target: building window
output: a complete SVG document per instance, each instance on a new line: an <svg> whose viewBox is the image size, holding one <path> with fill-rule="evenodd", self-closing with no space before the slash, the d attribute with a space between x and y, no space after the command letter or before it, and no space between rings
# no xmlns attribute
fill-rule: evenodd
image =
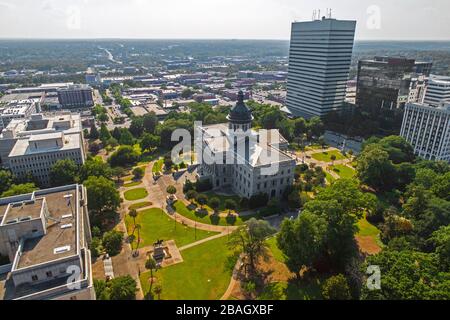
<svg viewBox="0 0 450 320"><path fill-rule="evenodd" d="M33 282L38 281L38 276L36 275L32 275L32 280Z"/></svg>
<svg viewBox="0 0 450 320"><path fill-rule="evenodd" d="M52 271L47 271L46 274L48 278L54 277L53 276Z"/></svg>

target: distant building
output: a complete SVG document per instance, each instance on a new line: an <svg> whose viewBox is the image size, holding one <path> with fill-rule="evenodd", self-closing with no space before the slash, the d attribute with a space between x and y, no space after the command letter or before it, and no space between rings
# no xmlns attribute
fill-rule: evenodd
<svg viewBox="0 0 450 320"><path fill-rule="evenodd" d="M426 91L424 103L434 106L439 106L442 102L446 103L450 103L450 77L431 75L428 84Z"/></svg>
<svg viewBox="0 0 450 320"><path fill-rule="evenodd" d="M225 97L231 100L232 101L236 101L238 100L238 96L240 91L235 89L230 89L228 90L224 90L222 94ZM252 96L250 91L245 91L243 92L244 98L245 100L251 99L251 95Z"/></svg>
<svg viewBox="0 0 450 320"><path fill-rule="evenodd" d="M354 41L356 21L344 21L324 17L320 20L304 22L293 22L292 29L290 47L288 79L287 88L287 106L294 115L306 117L323 116L331 111L340 110L344 101L346 92L346 84L348 79Z"/></svg>
<svg viewBox="0 0 450 320"><path fill-rule="evenodd" d="M417 62L413 59L409 59L401 57L381 57L376 57L371 60L359 60L358 70L356 104L360 107L366 109L376 111L382 108L391 109L403 108L407 102L422 102L424 95L426 84L426 80L431 71L432 63L428 62Z"/></svg>
<svg viewBox="0 0 450 320"><path fill-rule="evenodd" d="M42 185L50 185L49 175L51 167L59 160L66 159L72 159L78 166L84 164L86 156L85 145L82 130L80 114L66 114L68 113L49 116L45 116L41 114L32 115L30 119L13 120L0 134L0 156L3 166L10 169L16 176L20 178L30 174Z"/></svg>
<svg viewBox="0 0 450 320"><path fill-rule="evenodd" d="M197 159L202 159L198 172L200 179L209 179L215 189L231 189L237 194L242 197L248 198L261 193L267 194L269 198L281 198L285 189L294 183L294 174L296 163L295 158L283 150L288 146L287 141L279 134L278 130L267 131L267 138L260 132L250 129L253 118L252 114L244 102L244 94L240 91L236 105L232 108L228 117L229 123L198 127L197 131L201 137L196 143L197 151L201 152Z"/></svg>
<svg viewBox="0 0 450 320"><path fill-rule="evenodd" d="M426 104L411 103L406 105L401 132L401 136L405 138L413 147L416 154L421 157L428 160L444 160L450 163L450 104L442 104L438 107L434 107Z"/></svg>
<svg viewBox="0 0 450 320"><path fill-rule="evenodd" d="M23 93L34 93L39 92L37 93L45 92L47 93L52 92L56 92L61 89L62 89L66 88L74 84L71 82L67 82L69 83L55 83L43 84L39 86L35 87L24 87L12 89L8 90L8 93L14 94Z"/></svg>
<svg viewBox="0 0 450 320"><path fill-rule="evenodd" d="M59 102L63 108L89 108L94 106L93 90L90 86L84 85L72 85L66 88L58 90L58 96Z"/></svg>
<svg viewBox="0 0 450 320"><path fill-rule="evenodd" d="M91 86L100 85L101 83L101 76L99 74L93 73L87 73L85 77L85 80L88 85L93 85Z"/></svg>
<svg viewBox="0 0 450 320"><path fill-rule="evenodd" d="M6 128L13 119L26 119L30 117L34 114L39 111L37 104L34 100L23 100L19 101L13 101L8 104L4 106L0 105L0 130Z"/></svg>
<svg viewBox="0 0 450 320"><path fill-rule="evenodd" d="M89 248L91 238L86 189L81 185L72 185L52 189L36 191L32 193L13 197L0 199L0 254L9 258L11 264L0 267L1 273L8 273L7 277L0 277L0 300L95 300L95 293L92 274L91 255Z"/></svg>

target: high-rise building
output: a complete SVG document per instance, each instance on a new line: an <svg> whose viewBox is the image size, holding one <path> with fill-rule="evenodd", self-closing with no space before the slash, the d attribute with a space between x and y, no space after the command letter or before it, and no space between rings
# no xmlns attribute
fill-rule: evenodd
<svg viewBox="0 0 450 320"><path fill-rule="evenodd" d="M446 103L450 103L450 77L431 75L427 87L424 102L430 105L434 106L438 106L442 102Z"/></svg>
<svg viewBox="0 0 450 320"><path fill-rule="evenodd" d="M382 108L391 109L403 108L407 102L422 102L424 94L427 77L430 75L432 64L431 62L417 62L413 59L409 59L401 57L376 57L371 60L359 60L358 67L356 105L366 110L371 110L375 112Z"/></svg>
<svg viewBox="0 0 450 320"><path fill-rule="evenodd" d="M63 108L88 108L94 106L93 91L91 87L86 85L71 85L66 88L58 90L58 96L59 102Z"/></svg>
<svg viewBox="0 0 450 320"><path fill-rule="evenodd" d="M342 106L345 98L354 41L356 21L345 21L324 17L320 20L305 22L296 22L292 23L287 92L287 106L294 115L301 116L309 118L313 116L325 116L329 111L339 110Z"/></svg>
<svg viewBox="0 0 450 320"><path fill-rule="evenodd" d="M81 185L70 185L51 189L36 191L32 193L0 199L0 253L2 257L6 257L9 263L0 265L0 300L95 300L95 293L93 282L90 249L91 238L86 189Z"/></svg>
<svg viewBox="0 0 450 320"><path fill-rule="evenodd" d="M426 104L414 103L406 104L401 132L401 136L405 138L413 147L416 154L421 157L428 160L444 160L450 162L450 104L442 104L438 107L434 107Z"/></svg>

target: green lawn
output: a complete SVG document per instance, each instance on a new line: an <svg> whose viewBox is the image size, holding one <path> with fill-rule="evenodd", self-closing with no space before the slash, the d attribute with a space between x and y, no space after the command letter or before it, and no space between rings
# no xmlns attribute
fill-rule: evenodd
<svg viewBox="0 0 450 320"><path fill-rule="evenodd" d="M311 279L309 280L304 280L299 283L295 280L287 282L276 282L268 284L265 288L263 293L258 297L258 300L319 300L323 299L321 292L321 279Z"/></svg>
<svg viewBox="0 0 450 320"><path fill-rule="evenodd" d="M377 244L381 247L383 247L383 243L381 242L380 235L381 232L376 226L372 225L364 216L357 224L359 231L357 235L359 236L368 237L366 236L372 237Z"/></svg>
<svg viewBox="0 0 450 320"><path fill-rule="evenodd" d="M164 159L162 158L160 159L156 162L154 164L152 168L152 171L153 173L162 172L162 170L164 163Z"/></svg>
<svg viewBox="0 0 450 320"><path fill-rule="evenodd" d="M315 153L311 155L312 158L318 161L327 162L332 162L331 158L332 154L336 156L336 160L341 160L346 158L342 155L342 153L336 150L331 150L333 151Z"/></svg>
<svg viewBox="0 0 450 320"><path fill-rule="evenodd" d="M270 238L265 241L269 244L270 250L272 254L275 259L276 260L282 263L285 263L286 259L286 258L283 252L279 249L277 245L276 236Z"/></svg>
<svg viewBox="0 0 450 320"><path fill-rule="evenodd" d="M146 189L144 188L135 188L137 189L132 189L125 192L124 195L125 199L129 201L133 201L137 200L142 199L148 196L148 193Z"/></svg>
<svg viewBox="0 0 450 320"><path fill-rule="evenodd" d="M184 262L179 264L167 267L159 270L154 274L157 279L157 283L161 285L162 289L161 299L168 300L219 300L226 290L231 279L232 269L236 260L229 257L232 255L227 245L227 236L187 249L182 252ZM141 274L140 279L144 293L148 292L150 287L149 278L149 272Z"/></svg>
<svg viewBox="0 0 450 320"><path fill-rule="evenodd" d="M167 216L161 209L155 208L140 211L136 220L137 224L141 225L140 236L141 234L141 242L140 246L150 246L158 240L175 240L178 247L180 247L217 234L213 232L209 232L197 229L196 234L194 229L189 227L184 226ZM125 219L129 235L132 232L134 227L133 220L128 214ZM135 230L135 234L137 237L137 233Z"/></svg>
<svg viewBox="0 0 450 320"><path fill-rule="evenodd" d="M217 194L213 192L206 192L205 194L207 195L209 199L213 198L217 198L220 200L219 211L224 212L228 212L228 211L225 207L225 202L228 200L234 200L238 207L241 200L242 199L238 196L229 196Z"/></svg>
<svg viewBox="0 0 450 320"><path fill-rule="evenodd" d="M177 201L174 206L177 212L181 215L191 220L206 224L226 226L229 225L241 225L247 220L252 217L247 217L243 218L234 216L229 218L227 217L221 217L217 215L207 214L201 214L197 212L186 207L186 205L181 201Z"/></svg>
<svg viewBox="0 0 450 320"><path fill-rule="evenodd" d="M143 182L141 181L134 181L136 182L132 182L124 184L124 187L134 187L139 185Z"/></svg>
<svg viewBox="0 0 450 320"><path fill-rule="evenodd" d="M334 182L336 180L329 172L325 171L326 177L327 182L330 184Z"/></svg>
<svg viewBox="0 0 450 320"><path fill-rule="evenodd" d="M146 207L148 207L152 205L154 203L146 201L148 202L142 202L134 204L129 207L129 210L135 209L136 210Z"/></svg>
<svg viewBox="0 0 450 320"><path fill-rule="evenodd" d="M343 165L337 165L333 166L333 171L337 173L341 178L346 179L350 179L354 177L356 173L355 170L347 166Z"/></svg>

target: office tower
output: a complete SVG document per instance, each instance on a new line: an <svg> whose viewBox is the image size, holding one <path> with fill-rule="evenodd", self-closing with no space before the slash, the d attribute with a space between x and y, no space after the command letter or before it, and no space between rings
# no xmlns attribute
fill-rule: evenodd
<svg viewBox="0 0 450 320"><path fill-rule="evenodd" d="M19 178L23 178L30 174L42 185L50 185L49 175L51 167L59 160L66 159L72 159L77 165L81 166L85 162L86 154L80 115L78 114L63 113L58 115L46 116L40 114L32 115L30 119L13 119L0 135L0 158L3 166L10 169L12 173Z"/></svg>
<svg viewBox="0 0 450 320"><path fill-rule="evenodd" d="M59 102L63 108L88 108L94 106L93 92L92 88L86 85L71 85L66 88L58 90L58 96Z"/></svg>
<svg viewBox="0 0 450 320"><path fill-rule="evenodd" d="M376 57L371 60L359 60L358 67L356 105L377 114L380 109L392 109L403 108L407 102L422 102L424 95L426 81L431 71L432 63L428 62L417 62L413 59L409 59L401 57Z"/></svg>
<svg viewBox="0 0 450 320"><path fill-rule="evenodd" d="M323 17L321 20L317 20L305 22L294 22L292 26L287 91L287 106L294 115L309 118L315 116L323 116L327 113L341 108L345 98L354 41L356 21L346 21Z"/></svg>
<svg viewBox="0 0 450 320"><path fill-rule="evenodd" d="M450 162L450 104L442 103L439 107L435 107L425 104L411 103L406 105L404 115L401 131L401 136L405 138L413 147L416 154L421 157L428 160L444 160Z"/></svg>
<svg viewBox="0 0 450 320"><path fill-rule="evenodd" d="M431 75L427 87L424 102L430 105L434 106L438 106L442 102L450 103L450 77Z"/></svg>

